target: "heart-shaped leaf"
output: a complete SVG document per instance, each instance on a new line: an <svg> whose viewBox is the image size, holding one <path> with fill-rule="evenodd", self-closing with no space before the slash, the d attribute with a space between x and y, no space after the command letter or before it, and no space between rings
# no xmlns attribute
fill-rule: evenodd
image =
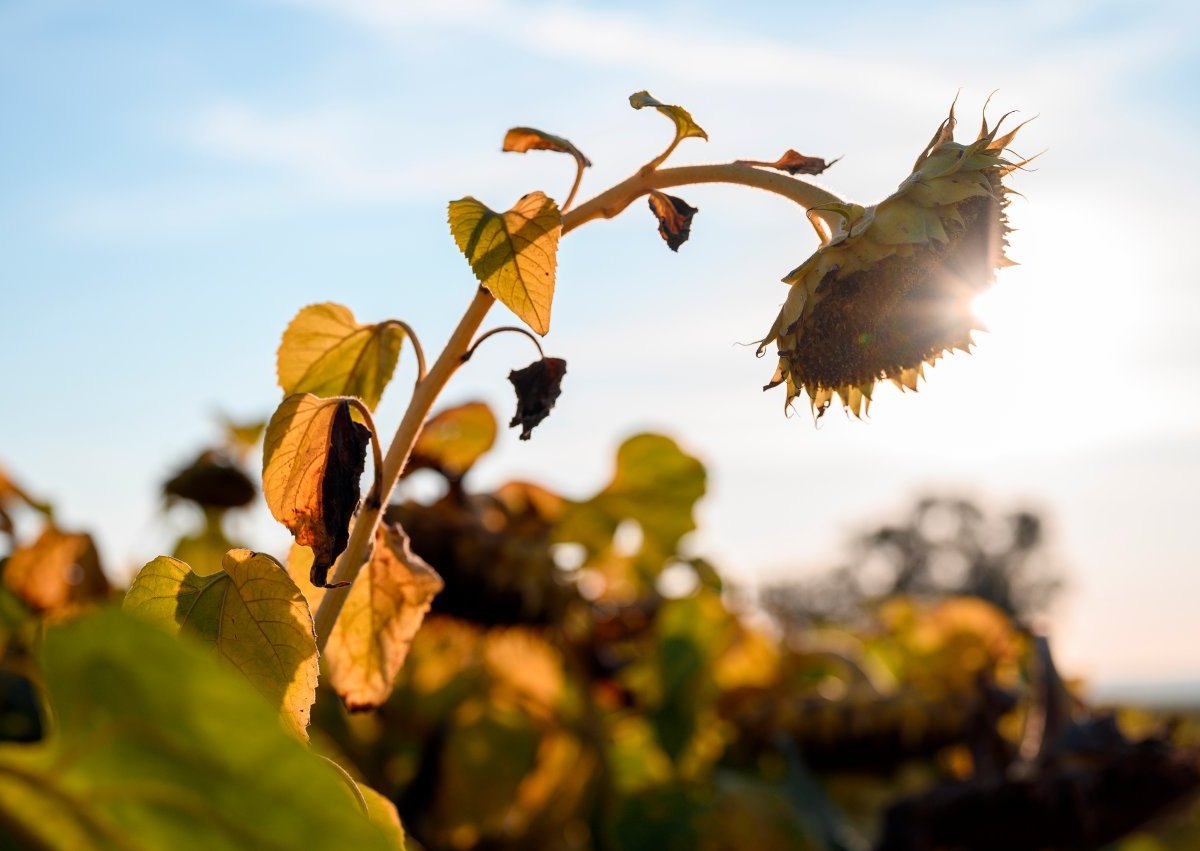
<svg viewBox="0 0 1200 851"><path fill-rule="evenodd" d="M285 395L308 393L321 397L352 396L361 398L371 410L376 407L394 371L405 334L402 328L393 322L359 325L348 308L333 302L306 306L293 319L285 331L277 355L278 382Z"/></svg>
<svg viewBox="0 0 1200 851"><path fill-rule="evenodd" d="M213 645L217 655L231 663L273 704L299 736L305 738L318 677L318 658L312 618L304 596L283 567L270 556L237 548L224 555L221 573L198 575L185 562L161 555L141 569L125 598L124 609L176 632L183 631Z"/></svg>
<svg viewBox="0 0 1200 851"><path fill-rule="evenodd" d="M494 212L472 197L450 202L448 219L453 237L483 287L508 307L538 334L545 335L549 329L555 281L557 247L562 225L560 212L555 202L540 191L523 196L509 211L502 214Z"/></svg>
<svg viewBox="0 0 1200 851"><path fill-rule="evenodd" d="M350 402L345 398L322 399L310 394L296 394L286 398L268 423L264 447L263 492L272 514L292 532L297 543L311 548L314 555L311 577L312 584L327 586L328 572L348 542L350 521L359 503L361 475L365 466L366 448L371 438L370 430L352 419Z"/></svg>

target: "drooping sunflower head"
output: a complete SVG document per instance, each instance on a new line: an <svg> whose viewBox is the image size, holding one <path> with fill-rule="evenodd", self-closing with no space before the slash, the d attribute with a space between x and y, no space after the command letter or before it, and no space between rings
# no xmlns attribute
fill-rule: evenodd
<svg viewBox="0 0 1200 851"><path fill-rule="evenodd" d="M1025 163L1006 160L1003 153L1021 127L998 136L1001 120L990 129L985 116L978 137L968 145L954 142L954 106L916 162L912 172L891 196L871 207L833 203L808 211L822 244L810 258L782 280L792 286L780 313L758 349L760 356L771 341L778 344L779 366L767 389L785 383L788 405L804 391L817 417L824 413L836 395L857 417L867 410L876 381L890 379L901 387L915 390L925 364L934 364L944 353L971 348L973 331L982 327L972 310L972 300L992 284L995 270L1007 265L1007 190L1001 179Z"/></svg>

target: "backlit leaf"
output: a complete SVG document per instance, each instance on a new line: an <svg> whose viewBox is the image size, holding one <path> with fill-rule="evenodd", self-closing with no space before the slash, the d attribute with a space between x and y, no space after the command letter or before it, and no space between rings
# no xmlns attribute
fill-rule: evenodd
<svg viewBox="0 0 1200 851"><path fill-rule="evenodd" d="M327 586L328 571L347 544L349 523L359 503L360 485L370 434L369 429L352 419L350 403L344 399L322 399L310 394L296 394L286 398L273 415L268 426L264 446L263 491L272 515L291 530L297 543L312 548L314 555L311 580L314 585Z"/></svg>
<svg viewBox="0 0 1200 851"><path fill-rule="evenodd" d="M783 171L793 175L797 174L816 175L822 174L825 170L840 160L840 157L827 161L822 158L812 157L801 154L793 149L789 149L775 162L748 160L738 160L737 164L770 168Z"/></svg>
<svg viewBox="0 0 1200 851"><path fill-rule="evenodd" d="M648 92L643 90L630 96L629 101L632 107L639 110L648 107L652 107L668 117L675 123L677 140L693 137L708 139L707 133L694 121L688 111L679 106L665 104L652 97Z"/></svg>
<svg viewBox="0 0 1200 851"><path fill-rule="evenodd" d="M387 798L380 793L365 785L359 783L359 789L366 803L368 818L387 838L393 851L405 851L406 847L405 834L395 805Z"/></svg>
<svg viewBox="0 0 1200 851"><path fill-rule="evenodd" d="M706 475L703 465L695 458L683 452L673 440L662 435L642 434L626 440L618 450L615 474L610 484L589 500L571 505L556 531L559 540L582 543L591 553L605 552L611 545L616 528L625 520L634 520L643 532L642 555L648 567L657 568L674 553L680 539L695 528L694 505L705 492Z"/></svg>
<svg viewBox="0 0 1200 851"><path fill-rule="evenodd" d="M524 196L507 212L498 214L470 196L449 204L449 222L455 242L469 262L480 284L538 333L544 335L549 329L555 279L557 246L561 230L561 215L555 202L539 191Z"/></svg>
<svg viewBox="0 0 1200 851"><path fill-rule="evenodd" d="M304 597L285 569L270 556L237 548L226 554L220 573L204 576L193 572L185 562L161 555L141 569L126 597L123 608L176 632L183 631L213 646L217 654L238 669L280 712L297 734L305 738L318 676L318 661L312 618Z"/></svg>
<svg viewBox="0 0 1200 851"><path fill-rule="evenodd" d="M510 428L520 425L522 429L520 439L529 440L533 429L548 416L561 392L561 383L566 371L566 361L560 358L543 358L524 368L510 372L509 380L514 386L517 396L517 411L509 424Z"/></svg>
<svg viewBox="0 0 1200 851"><path fill-rule="evenodd" d="M528 127L515 127L507 131L503 142L502 151L524 153L530 150L550 150L570 154L576 161L581 169L592 166L590 161L570 140Z"/></svg>
<svg viewBox="0 0 1200 851"><path fill-rule="evenodd" d="M110 591L110 586L101 568L98 554L91 537L87 534L66 532L48 524L34 542L16 549L5 564L2 583L29 607L43 614L60 614L80 605L105 599Z"/></svg>
<svg viewBox="0 0 1200 851"><path fill-rule="evenodd" d="M30 849L71 849L75 851L207 851L214 849L277 851L281 849L394 851L397 845L364 815L327 762L282 730L270 708L239 678L202 651L117 610L106 610L48 630L42 653L42 672L55 720L51 736L34 745L0 745L0 846Z"/></svg>
<svg viewBox="0 0 1200 851"><path fill-rule="evenodd" d="M302 308L285 330L277 355L278 382L285 394L308 393L321 397L352 396L360 398L372 409L376 407L394 371L405 334L396 323L358 324L349 308L333 303L322 303Z"/></svg>
<svg viewBox="0 0 1200 851"><path fill-rule="evenodd" d="M649 206L659 222L658 231L673 252L689 238L692 218L698 209L691 206L683 199L657 191L651 191L648 196Z"/></svg>
<svg viewBox="0 0 1200 851"><path fill-rule="evenodd" d="M331 635L325 652L331 683L351 711L374 708L386 700L407 654L412 639L436 595L443 587L442 580L432 568L410 550L407 536L399 527L382 524L377 529L374 549L370 561L351 590Z"/></svg>
<svg viewBox="0 0 1200 851"><path fill-rule="evenodd" d="M441 411L427 421L414 447L412 455L405 469L406 474L418 469L434 469L451 479L461 478L494 444L497 432L496 420L487 404L482 402L471 402Z"/></svg>

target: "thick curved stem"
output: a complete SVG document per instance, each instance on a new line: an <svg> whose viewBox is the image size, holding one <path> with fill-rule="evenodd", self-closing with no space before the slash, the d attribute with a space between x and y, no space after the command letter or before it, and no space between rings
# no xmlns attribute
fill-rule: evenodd
<svg viewBox="0 0 1200 851"><path fill-rule="evenodd" d="M495 300L485 289L479 288L442 352L425 377L418 384L383 461L381 486L377 503L365 504L357 517L346 549L337 561L331 583L352 583L367 560L381 515L397 483L430 410L448 381L461 364L461 357L466 351ZM350 590L349 585L327 590L318 608L315 619L318 648L323 651Z"/></svg>
<svg viewBox="0 0 1200 851"><path fill-rule="evenodd" d="M844 203L839 197L820 187L787 175L736 163L677 167L638 173L591 199L563 216L563 235L593 219L615 217L638 198L652 190L660 190L677 186L704 183L731 183L769 191L787 198L805 208L832 203Z"/></svg>

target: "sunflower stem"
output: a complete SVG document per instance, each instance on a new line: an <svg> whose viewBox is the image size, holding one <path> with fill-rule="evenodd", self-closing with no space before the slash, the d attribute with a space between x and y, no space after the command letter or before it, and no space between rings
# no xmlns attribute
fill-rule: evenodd
<svg viewBox="0 0 1200 851"><path fill-rule="evenodd" d="M327 590L314 617L318 649L323 652L354 581L369 557L375 532L431 408L452 376L473 350L471 343L496 298L481 286L431 368L425 373L423 352L418 352L419 377L409 404L383 460L382 475L376 488L378 499L367 499L357 517L347 547L335 564L331 584L346 583ZM817 186L795 178L736 163L655 169L642 168L634 175L562 215L563 235L594 219L615 217L638 198L653 190L702 183L730 183L766 190L790 199L804 208L842 201L837 196ZM493 332L488 332L476 344Z"/></svg>

